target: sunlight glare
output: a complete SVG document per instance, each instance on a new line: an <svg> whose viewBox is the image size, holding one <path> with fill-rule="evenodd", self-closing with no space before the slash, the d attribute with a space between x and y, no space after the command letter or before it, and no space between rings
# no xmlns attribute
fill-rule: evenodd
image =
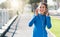
<svg viewBox="0 0 60 37"><path fill-rule="evenodd" d="M11 7L17 9L18 9L19 5L19 2L15 0L11 0Z"/></svg>

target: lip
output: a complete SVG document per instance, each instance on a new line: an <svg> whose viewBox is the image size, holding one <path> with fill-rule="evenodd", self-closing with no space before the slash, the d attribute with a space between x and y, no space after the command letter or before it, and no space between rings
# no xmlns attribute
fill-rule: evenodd
<svg viewBox="0 0 60 37"><path fill-rule="evenodd" d="M43 12L43 10L40 10L40 12Z"/></svg>

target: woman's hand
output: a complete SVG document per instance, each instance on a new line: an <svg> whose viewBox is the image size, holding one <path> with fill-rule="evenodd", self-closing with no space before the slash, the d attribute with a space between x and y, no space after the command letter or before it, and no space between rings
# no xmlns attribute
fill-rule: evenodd
<svg viewBox="0 0 60 37"><path fill-rule="evenodd" d="M47 11L46 16L49 16L49 13Z"/></svg>
<svg viewBox="0 0 60 37"><path fill-rule="evenodd" d="M38 14L38 9L36 9L35 11L36 17Z"/></svg>

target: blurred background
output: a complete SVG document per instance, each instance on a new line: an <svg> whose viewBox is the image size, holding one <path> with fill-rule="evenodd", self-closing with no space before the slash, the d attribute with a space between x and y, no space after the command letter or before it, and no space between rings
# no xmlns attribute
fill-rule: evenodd
<svg viewBox="0 0 60 37"><path fill-rule="evenodd" d="M31 37L32 33L31 33L33 29L31 28L32 29L29 28L27 23L28 23L32 16L34 15L35 11L35 10L38 6L40 2L46 2L48 5L48 11L51 17L52 27L49 31L51 31L51 33L49 32L48 31L49 35L48 36L52 37L52 36L55 37L60 37L60 29L59 31L60 27L60 0L0 0L0 36L3 37L18 37L16 36L21 37L26 37L30 36ZM52 34L52 35L49 34L53 33ZM12 21L11 22L11 20L12 20ZM13 24L10 24L11 23ZM53 36L53 35L54 35L55 36Z"/></svg>

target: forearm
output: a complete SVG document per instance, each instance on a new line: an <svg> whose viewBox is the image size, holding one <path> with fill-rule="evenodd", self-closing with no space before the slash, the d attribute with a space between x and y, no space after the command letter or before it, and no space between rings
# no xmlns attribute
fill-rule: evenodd
<svg viewBox="0 0 60 37"><path fill-rule="evenodd" d="M49 30L52 26L51 25L51 20L50 16L46 16L46 23Z"/></svg>

